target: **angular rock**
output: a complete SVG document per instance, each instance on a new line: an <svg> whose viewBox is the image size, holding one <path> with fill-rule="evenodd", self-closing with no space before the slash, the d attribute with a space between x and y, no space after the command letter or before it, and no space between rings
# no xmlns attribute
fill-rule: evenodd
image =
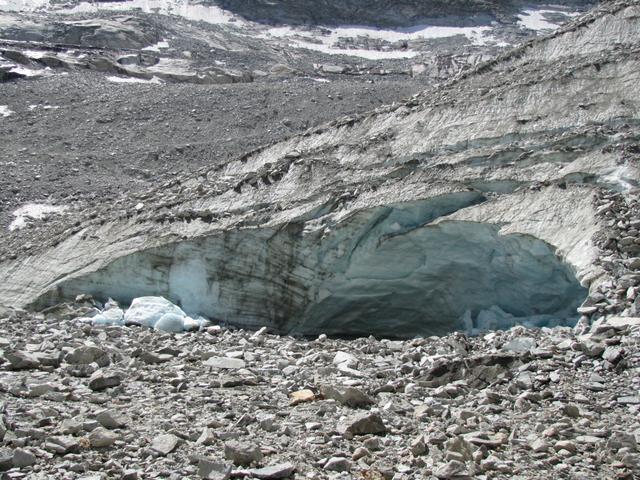
<svg viewBox="0 0 640 480"><path fill-rule="evenodd" d="M343 457L332 457L327 461L323 467L324 470L340 472L349 472L351 469L351 462L347 459Z"/></svg>
<svg viewBox="0 0 640 480"><path fill-rule="evenodd" d="M296 405L302 403L310 402L314 401L316 397L312 390L304 389L306 390L302 390L293 392L289 395L291 399L291 405Z"/></svg>
<svg viewBox="0 0 640 480"><path fill-rule="evenodd" d="M344 405L346 405L354 408L365 407L373 404L374 402L372 398L361 390L354 387L335 387L328 385L323 385L320 390L322 395L326 398L335 400Z"/></svg>
<svg viewBox="0 0 640 480"><path fill-rule="evenodd" d="M206 458L200 458L198 461L198 476L203 479L210 480L227 480L231 477L232 467Z"/></svg>
<svg viewBox="0 0 640 480"><path fill-rule="evenodd" d="M96 414L96 420L104 427L108 429L116 429L125 427L128 423L128 419L121 413L117 411L113 410L102 410Z"/></svg>
<svg viewBox="0 0 640 480"><path fill-rule="evenodd" d="M388 431L379 414L375 413L362 413L349 417L338 424L337 431L346 436L354 436L372 434L384 434Z"/></svg>
<svg viewBox="0 0 640 480"><path fill-rule="evenodd" d="M296 467L291 463L284 463L282 464L272 465L257 469L250 469L249 472L250 476L262 480L270 480L285 479L290 477L296 472Z"/></svg>
<svg viewBox="0 0 640 480"><path fill-rule="evenodd" d="M161 455L165 456L174 451L180 443L180 439L176 436L172 434L163 434L155 437L154 438L151 445L151 449Z"/></svg>
<svg viewBox="0 0 640 480"><path fill-rule="evenodd" d="M77 451L80 445L74 438L66 436L56 436L52 437L49 437L45 440L44 447L45 450L61 455Z"/></svg>
<svg viewBox="0 0 640 480"><path fill-rule="evenodd" d="M106 389L115 387L121 384L122 380L122 375L117 372L111 372L97 371L90 377L89 384L89 388L95 391L101 391Z"/></svg>
<svg viewBox="0 0 640 480"><path fill-rule="evenodd" d="M204 364L209 367L219 369L226 369L233 370L245 368L246 364L244 360L235 358L221 357L210 357Z"/></svg>
<svg viewBox="0 0 640 480"><path fill-rule="evenodd" d="M37 359L36 356L30 353L22 351L15 351L11 352L5 352L3 356L9 363L12 369L17 370L27 370L36 369L40 367L40 363Z"/></svg>
<svg viewBox="0 0 640 480"><path fill-rule="evenodd" d="M225 457L236 465L241 466L248 466L254 462L259 462L263 459L263 454L258 446L254 444L238 442L239 441L231 441L224 444L224 451Z"/></svg>
<svg viewBox="0 0 640 480"><path fill-rule="evenodd" d="M91 446L95 448L104 448L112 446L120 437L119 435L103 427L99 427L90 432L88 438Z"/></svg>
<svg viewBox="0 0 640 480"><path fill-rule="evenodd" d="M13 457L12 461L14 466L19 468L28 467L33 465L38 461L35 455L29 451L21 448L16 448L13 453Z"/></svg>
<svg viewBox="0 0 640 480"><path fill-rule="evenodd" d="M96 346L82 346L71 351L65 355L64 360L66 362L73 365L87 365L95 362L99 367L107 367L110 363L110 359L108 353Z"/></svg>

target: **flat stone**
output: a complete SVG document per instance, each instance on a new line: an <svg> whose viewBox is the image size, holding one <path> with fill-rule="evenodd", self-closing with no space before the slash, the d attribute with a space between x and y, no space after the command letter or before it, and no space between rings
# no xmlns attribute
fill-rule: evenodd
<svg viewBox="0 0 640 480"><path fill-rule="evenodd" d="M384 434L388 431L379 414L375 413L362 413L349 417L338 425L337 430L340 433L347 436L352 436L372 434Z"/></svg>
<svg viewBox="0 0 640 480"><path fill-rule="evenodd" d="M5 352L3 356L9 363L12 369L17 370L27 370L36 369L40 367L40 363L34 355L30 353L22 351L15 351L13 352Z"/></svg>
<svg viewBox="0 0 640 480"><path fill-rule="evenodd" d="M640 404L640 396L632 395L624 395L626 396L621 396L617 398L617 402L621 404L632 405L636 405Z"/></svg>
<svg viewBox="0 0 640 480"><path fill-rule="evenodd" d="M198 476L203 479L210 480L227 480L231 477L232 468L231 466L224 464L205 458L200 458L198 462Z"/></svg>
<svg viewBox="0 0 640 480"><path fill-rule="evenodd" d="M165 353L163 354L152 352L146 352L146 351L140 354L139 358L146 363L151 364L158 364L165 363L173 359L174 357L173 355Z"/></svg>
<svg viewBox="0 0 640 480"><path fill-rule="evenodd" d="M14 466L19 468L28 467L33 465L38 461L35 455L29 451L21 448L16 448L13 453L13 457L12 461Z"/></svg>
<svg viewBox="0 0 640 480"><path fill-rule="evenodd" d="M324 470L340 472L349 472L351 469L351 462L347 458L341 457L331 457L325 464L323 468Z"/></svg>
<svg viewBox="0 0 640 480"><path fill-rule="evenodd" d="M253 469L249 470L250 476L262 480L272 480L283 479L288 478L294 474L297 468L291 463L282 463L284 464L279 464L265 467L257 469Z"/></svg>
<svg viewBox="0 0 640 480"><path fill-rule="evenodd" d="M79 449L79 444L74 438L66 436L55 436L47 438L44 444L44 449L53 453L63 455L68 453L73 452Z"/></svg>
<svg viewBox="0 0 640 480"><path fill-rule="evenodd" d="M465 463L456 460L452 460L445 464L435 469L434 474L437 478L445 480L468 476L468 472Z"/></svg>
<svg viewBox="0 0 640 480"><path fill-rule="evenodd" d="M354 387L335 387L328 385L323 385L321 388L321 394L326 398L335 400L342 404L355 408L368 406L374 403L372 398L361 390Z"/></svg>
<svg viewBox="0 0 640 480"><path fill-rule="evenodd" d="M236 465L241 466L247 466L254 462L258 462L262 460L263 456L261 450L257 445L248 443L243 443L236 441L230 441L224 444L224 449L225 457Z"/></svg>
<svg viewBox="0 0 640 480"><path fill-rule="evenodd" d="M246 364L244 360L235 358L221 357L210 357L204 364L209 367L213 368L222 369L240 369L245 368Z"/></svg>
<svg viewBox="0 0 640 480"><path fill-rule="evenodd" d="M88 438L90 443L92 447L97 448L104 448L112 446L116 441L120 438L119 435L103 427L99 427L90 432Z"/></svg>
<svg viewBox="0 0 640 480"><path fill-rule="evenodd" d="M502 347L503 350L516 353L524 353L529 351L533 349L538 345L535 339L531 337L518 337L508 342L504 345Z"/></svg>
<svg viewBox="0 0 640 480"><path fill-rule="evenodd" d="M627 327L640 326L640 317L629 317L613 316L615 317L610 317L606 319L606 324L616 328L623 328Z"/></svg>
<svg viewBox="0 0 640 480"><path fill-rule="evenodd" d="M89 388L95 391L100 391L120 385L122 380L122 376L118 373L112 373L100 371L96 371L90 378L89 383Z"/></svg>
<svg viewBox="0 0 640 480"><path fill-rule="evenodd" d="M163 434L155 437L152 442L151 449L160 454L165 456L172 452L179 445L180 439L176 436L172 434Z"/></svg>
<svg viewBox="0 0 640 480"><path fill-rule="evenodd" d="M637 444L635 436L631 433L620 431L613 431L606 443L607 448L611 450L616 451L622 448L627 448L635 453L637 450Z"/></svg>
<svg viewBox="0 0 640 480"><path fill-rule="evenodd" d="M315 400L315 395L313 391L306 389L298 391L292 392L289 396L291 399L291 404L296 405L302 403L311 402Z"/></svg>
<svg viewBox="0 0 640 480"><path fill-rule="evenodd" d="M115 429L125 427L128 421L124 415L114 410L102 410L96 414L96 420L104 427L108 429Z"/></svg>
<svg viewBox="0 0 640 480"><path fill-rule="evenodd" d="M80 420L73 418L69 419L65 419L61 422L60 427L60 433L67 435L73 435L79 433L83 428L83 424Z"/></svg>
<svg viewBox="0 0 640 480"><path fill-rule="evenodd" d="M65 355L64 361L70 364L77 365L84 365L94 363L98 364L99 367L106 367L111 363L107 352L95 346L83 346L75 349Z"/></svg>

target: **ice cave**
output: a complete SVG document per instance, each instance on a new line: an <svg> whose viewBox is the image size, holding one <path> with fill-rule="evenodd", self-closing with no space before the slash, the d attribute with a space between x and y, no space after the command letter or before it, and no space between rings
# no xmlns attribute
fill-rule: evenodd
<svg viewBox="0 0 640 480"><path fill-rule="evenodd" d="M479 192L463 192L451 195L359 211L336 223L324 222L322 216L271 228L238 229L140 251L117 259L106 268L63 282L49 298L71 298L79 293L89 293L105 302L110 297L126 305L141 296L163 296L194 317L201 316L226 325L254 330L266 326L273 332L310 336L322 333L340 337L373 336L384 338L408 338L416 336L442 335L458 329L473 333L516 325L539 326L566 325L576 321L576 310L588 293L579 283L571 266L565 263L551 245L529 235L501 235L497 224L447 220L446 215L462 207L485 201Z"/></svg>

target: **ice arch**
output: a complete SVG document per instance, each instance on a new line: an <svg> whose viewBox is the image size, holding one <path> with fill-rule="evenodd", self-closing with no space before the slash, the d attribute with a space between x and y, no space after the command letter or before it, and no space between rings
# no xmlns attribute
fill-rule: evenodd
<svg viewBox="0 0 640 480"><path fill-rule="evenodd" d="M524 235L500 235L498 226L487 223L435 220L459 209L485 201L479 192L461 192L430 199L378 207L358 212L330 227L315 219L272 228L237 229L145 250L117 259L105 268L84 276L65 281L42 299L49 301L88 292L101 299L112 297L126 304L138 296L162 295L179 305L189 314L200 315L243 328L259 328L266 325L273 331L306 335L322 333L345 336L411 337L417 335L444 334L453 330L482 327L505 328L518 323L540 326L569 323L587 292L578 282L571 267L560 259L552 246L535 237Z"/></svg>

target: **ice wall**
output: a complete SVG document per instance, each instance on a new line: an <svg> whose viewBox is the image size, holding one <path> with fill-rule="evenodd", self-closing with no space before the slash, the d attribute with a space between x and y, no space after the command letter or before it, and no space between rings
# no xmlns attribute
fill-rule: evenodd
<svg viewBox="0 0 640 480"><path fill-rule="evenodd" d="M488 311L503 312L492 317L497 327L535 317L538 324L562 322L571 317L586 295L586 290L580 286L570 266L562 262L550 245L534 237L523 235L500 235L497 225L475 222L433 220L484 201L482 193L468 191L422 200L358 211L336 224L323 224L322 218L290 223L281 227L233 230L140 252L120 258L104 269L61 284L53 296L60 298L72 297L82 292L127 303L140 296L161 295L179 305L185 312L245 328L259 328L265 325L278 332L311 335L322 333L347 336L370 335L389 337L442 334L458 329L477 327Z"/></svg>

